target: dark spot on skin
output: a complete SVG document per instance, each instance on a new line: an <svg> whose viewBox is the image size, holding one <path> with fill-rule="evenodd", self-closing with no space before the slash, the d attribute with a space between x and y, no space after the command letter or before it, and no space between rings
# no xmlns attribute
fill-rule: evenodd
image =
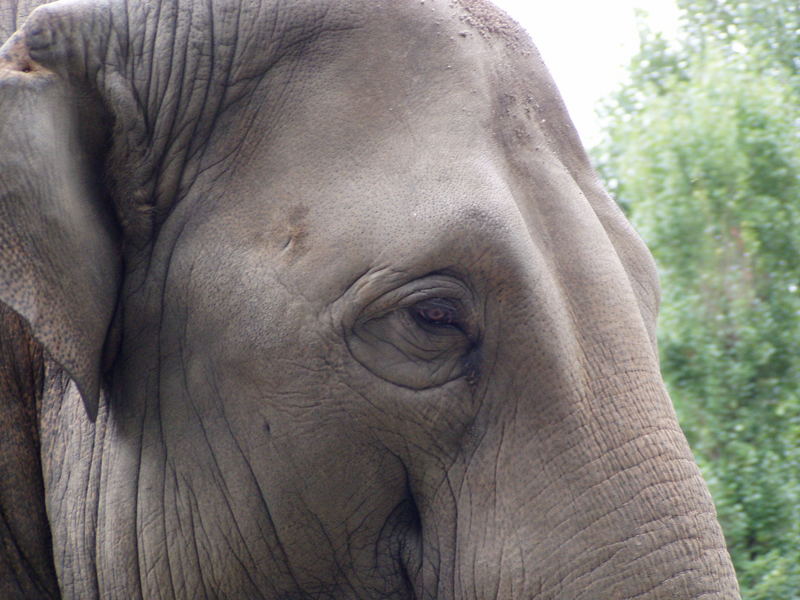
<svg viewBox="0 0 800 600"><path fill-rule="evenodd" d="M15 34L9 41L5 50L0 60L0 67L4 67L16 72L28 73L34 72L42 68L31 58L29 49L25 42L25 38L19 34Z"/></svg>
<svg viewBox="0 0 800 600"><path fill-rule="evenodd" d="M474 421L470 421L461 431L459 441L462 451L466 457L472 456L483 440L486 433L485 427L480 425Z"/></svg>
<svg viewBox="0 0 800 600"><path fill-rule="evenodd" d="M471 446L475 444L482 436L475 424L473 423L466 428L464 432L463 438L463 442L465 446Z"/></svg>
<svg viewBox="0 0 800 600"><path fill-rule="evenodd" d="M501 109L503 116L511 116L511 113L518 103L517 98L510 94L502 94L499 99L499 105Z"/></svg>
<svg viewBox="0 0 800 600"><path fill-rule="evenodd" d="M304 206L297 206L290 211L285 226L284 233L288 235L283 247L284 252L290 250L297 254L305 250L304 242L308 234L306 222L306 218L308 214L308 208Z"/></svg>
<svg viewBox="0 0 800 600"><path fill-rule="evenodd" d="M480 370L481 354L479 344L476 344L466 356L463 363L464 368L463 372L466 378L467 383L471 386L475 386L478 382L480 378Z"/></svg>

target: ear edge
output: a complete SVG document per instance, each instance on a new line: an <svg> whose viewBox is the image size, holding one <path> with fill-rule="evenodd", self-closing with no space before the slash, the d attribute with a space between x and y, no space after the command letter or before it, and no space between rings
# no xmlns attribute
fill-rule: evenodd
<svg viewBox="0 0 800 600"><path fill-rule="evenodd" d="M117 300L121 269L119 253L119 234L112 208L97 185L95 167L88 163L75 116L66 83L58 77L40 81L35 73L30 76L21 72L5 73L0 69L0 88L4 109L0 119L0 143L5 149L0 155L0 274L0 300L27 322L32 335L75 382L90 420L94 421L98 412L104 346ZM24 123L36 123L36 128L23 127ZM32 85L29 76L41 83Z"/></svg>

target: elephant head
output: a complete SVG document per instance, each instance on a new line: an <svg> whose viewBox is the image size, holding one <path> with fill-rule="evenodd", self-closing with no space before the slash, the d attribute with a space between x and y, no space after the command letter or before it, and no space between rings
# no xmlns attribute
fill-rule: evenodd
<svg viewBox="0 0 800 600"><path fill-rule="evenodd" d="M0 50L0 299L20 314L46 353L39 420L44 494L60 593L75 598L562 598L737 598L737 586L709 495L680 429L659 373L654 331L659 289L651 256L597 180L541 59L523 31L491 5L477 0L250 0L171 1L63 0L37 8Z"/></svg>

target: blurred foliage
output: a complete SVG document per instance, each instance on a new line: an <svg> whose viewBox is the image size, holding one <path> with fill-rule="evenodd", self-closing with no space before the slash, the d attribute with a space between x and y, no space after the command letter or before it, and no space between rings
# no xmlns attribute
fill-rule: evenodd
<svg viewBox="0 0 800 600"><path fill-rule="evenodd" d="M682 38L672 42L649 30L642 15L640 53L631 61L629 82L610 98L601 112L606 124L605 140L592 152L602 177L654 253L660 269L663 293L659 332L662 368L683 426L712 491L746 600L800 600L800 4L795 0L678 0L682 13Z"/></svg>

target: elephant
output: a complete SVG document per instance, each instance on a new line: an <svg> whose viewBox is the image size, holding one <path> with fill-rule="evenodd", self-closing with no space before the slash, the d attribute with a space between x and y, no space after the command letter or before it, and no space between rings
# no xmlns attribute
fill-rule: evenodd
<svg viewBox="0 0 800 600"><path fill-rule="evenodd" d="M549 74L525 31L485 0L61 0L52 3L3 1L0 58L0 375L2 399L2 594L4 598L526 599L733 599L740 595L710 495L682 432L659 371L655 326L659 294L654 260L596 176Z"/></svg>

